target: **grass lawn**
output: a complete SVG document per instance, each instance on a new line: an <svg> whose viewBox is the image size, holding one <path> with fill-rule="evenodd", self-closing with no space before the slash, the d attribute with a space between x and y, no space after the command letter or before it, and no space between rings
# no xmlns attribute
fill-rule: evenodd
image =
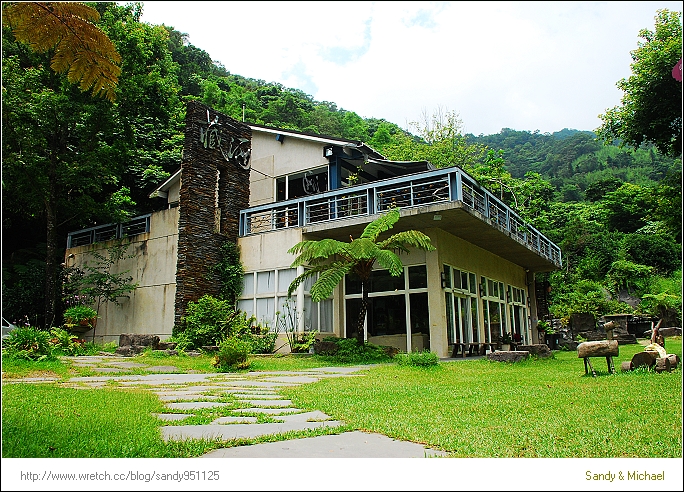
<svg viewBox="0 0 684 492"><path fill-rule="evenodd" d="M609 376L604 358L591 359L600 377L585 376L583 362L575 352L555 352L554 359L532 360L511 365L480 360L458 360L427 369L400 366L395 364L374 366L359 377L328 378L319 382L280 390L299 408L320 410L349 424L344 428L370 431L443 449L459 457L669 457L682 457L682 370L659 374L645 371L619 372L620 362L629 359L644 347L625 344L615 362L619 373ZM163 411L163 404L150 392L120 388L84 389L63 388L56 384L2 384L2 427L3 457L195 457L219 446L217 441L163 442L159 428L163 423L151 414ZM85 375L90 370L72 368L68 362L18 363L3 360L3 372L11 376L47 374L65 379L75 375ZM253 357L250 370L292 370L333 365L325 357ZM180 371L215 372L210 357L163 357L146 355L130 360L155 365L176 365ZM681 355L681 338L667 338L667 352ZM232 445L283 439L276 436L253 441L242 440L226 443Z"/></svg>
<svg viewBox="0 0 684 492"><path fill-rule="evenodd" d="M638 345L620 346L620 356L614 359L618 373L609 376L604 358L593 358L592 363L599 377L584 376L584 364L575 352L555 352L554 359L534 360L513 364L496 363L485 360L448 362L431 369L401 367L394 365L374 367L365 377L330 379L282 391L298 408L316 408L361 430L381 433L394 438L422 443L448 451L457 457L582 457L586 458L609 457L678 457L682 457L682 376L681 365L675 372L658 374L643 370L620 372L620 364L644 348ZM668 353L681 354L681 338L667 340Z"/></svg>

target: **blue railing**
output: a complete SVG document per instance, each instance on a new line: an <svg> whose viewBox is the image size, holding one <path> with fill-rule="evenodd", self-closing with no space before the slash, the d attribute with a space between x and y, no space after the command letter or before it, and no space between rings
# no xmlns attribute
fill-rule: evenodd
<svg viewBox="0 0 684 492"><path fill-rule="evenodd" d="M67 244L67 248L92 244L99 242L145 233L150 231L150 220L151 214L136 217L125 223L111 224L106 224L76 231L68 233Z"/></svg>
<svg viewBox="0 0 684 492"><path fill-rule="evenodd" d="M452 201L458 201L481 216L482 220L499 229L508 232L512 238L561 267L561 249L533 227L525 222L511 209L488 191L478 185L475 180L458 167L451 167L368 183L309 196L245 209L240 212L240 236L267 232L292 227L301 227L312 224L380 213L394 206L405 208Z"/></svg>

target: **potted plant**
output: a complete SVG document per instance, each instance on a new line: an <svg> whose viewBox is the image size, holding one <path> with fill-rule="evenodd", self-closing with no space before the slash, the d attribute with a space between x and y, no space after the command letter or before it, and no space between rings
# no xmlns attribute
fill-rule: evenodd
<svg viewBox="0 0 684 492"><path fill-rule="evenodd" d="M505 331L502 336L501 339L501 346L503 351L510 351L512 340L511 334Z"/></svg>
<svg viewBox="0 0 684 492"><path fill-rule="evenodd" d="M97 315L97 311L91 307L83 305L75 305L66 309L64 313L65 323L65 327L74 332L83 333L95 328L98 316Z"/></svg>

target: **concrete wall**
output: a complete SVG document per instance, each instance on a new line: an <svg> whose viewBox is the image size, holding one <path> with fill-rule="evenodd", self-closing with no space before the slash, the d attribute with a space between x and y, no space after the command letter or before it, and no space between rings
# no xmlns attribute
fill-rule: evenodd
<svg viewBox="0 0 684 492"><path fill-rule="evenodd" d="M129 239L124 239L124 244L129 243L128 254L134 257L119 261L114 273L127 271L140 286L131 294L129 299L122 298L120 305L105 302L100 308L98 322L94 331L96 341L103 342L118 341L120 333L136 333L158 335L162 340L171 336L174 320L174 301L176 288L175 277L178 236L178 207L153 213L150 222L150 232L133 236ZM66 251L68 266L81 266L86 262L92 266L96 260L91 253L95 251L106 255L106 249L114 244L114 240L106 242L72 248ZM82 336L88 340L92 339L93 329ZM71 253L74 257L68 258Z"/></svg>
<svg viewBox="0 0 684 492"><path fill-rule="evenodd" d="M250 182L250 207L275 202L275 182L274 178L306 170L328 165L328 160L323 155L324 143L293 138L286 136L282 142L276 141L274 133L266 132L253 129L252 134L252 146Z"/></svg>

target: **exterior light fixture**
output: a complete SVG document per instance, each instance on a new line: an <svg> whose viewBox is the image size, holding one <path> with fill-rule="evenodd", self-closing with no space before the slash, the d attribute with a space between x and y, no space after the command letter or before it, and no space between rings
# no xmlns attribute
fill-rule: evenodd
<svg viewBox="0 0 684 492"><path fill-rule="evenodd" d="M441 272L440 275L441 280L441 284L442 288L446 288L446 277L445 272Z"/></svg>
<svg viewBox="0 0 684 492"><path fill-rule="evenodd" d="M324 157L329 157L333 155L333 147L331 146L327 146L329 147L324 147L323 152Z"/></svg>

